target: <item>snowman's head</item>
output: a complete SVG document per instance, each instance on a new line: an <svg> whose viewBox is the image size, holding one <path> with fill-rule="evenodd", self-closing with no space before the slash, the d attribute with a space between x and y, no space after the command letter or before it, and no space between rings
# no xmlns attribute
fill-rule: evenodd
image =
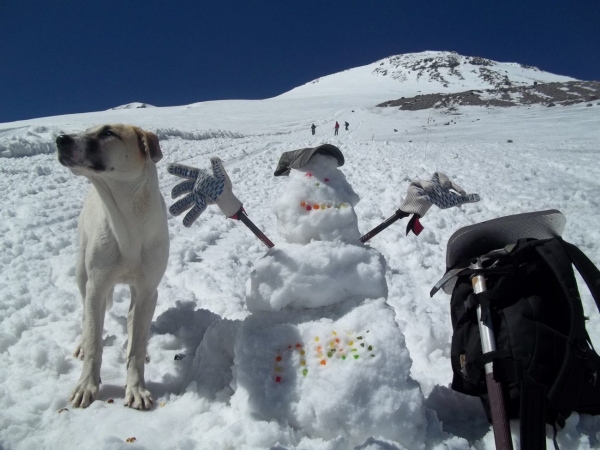
<svg viewBox="0 0 600 450"><path fill-rule="evenodd" d="M344 175L338 168L339 160L335 157L324 154L315 153L303 167L289 169L289 177L283 178L282 189L273 206L273 210L278 220L278 225L280 233L288 242L305 244L315 240L324 240L328 241L337 240L354 243L360 238L356 215L353 208L358 202L359 198L347 181Z"/></svg>

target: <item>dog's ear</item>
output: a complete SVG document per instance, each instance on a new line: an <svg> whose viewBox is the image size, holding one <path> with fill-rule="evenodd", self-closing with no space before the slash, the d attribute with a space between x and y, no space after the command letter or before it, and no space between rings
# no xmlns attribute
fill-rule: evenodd
<svg viewBox="0 0 600 450"><path fill-rule="evenodd" d="M160 147L159 142L158 136L151 132L145 131L141 129L136 127L135 129L138 139L138 144L141 150L144 154L148 154L153 162L156 163L162 159L163 155Z"/></svg>

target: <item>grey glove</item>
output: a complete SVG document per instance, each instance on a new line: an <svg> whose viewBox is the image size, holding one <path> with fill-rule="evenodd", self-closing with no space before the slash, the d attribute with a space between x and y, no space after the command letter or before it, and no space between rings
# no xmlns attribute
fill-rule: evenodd
<svg viewBox="0 0 600 450"><path fill-rule="evenodd" d="M228 219L236 214L243 205L232 192L232 184L224 168L221 159L214 156L211 161L213 176L200 169L175 163L170 164L167 169L170 174L187 179L174 187L172 191L172 199L184 194L188 194L182 199L174 203L168 210L175 216L179 215L191 207L193 207L184 218L183 223L185 227L190 227L206 208L207 204L216 203Z"/></svg>
<svg viewBox="0 0 600 450"><path fill-rule="evenodd" d="M430 181L418 180L411 182L408 188L406 197L399 209L407 213L412 213L422 217L427 213L432 204L444 209L468 203L480 201L480 196L477 194L468 194L459 186L454 183L444 174L440 172L435 172Z"/></svg>

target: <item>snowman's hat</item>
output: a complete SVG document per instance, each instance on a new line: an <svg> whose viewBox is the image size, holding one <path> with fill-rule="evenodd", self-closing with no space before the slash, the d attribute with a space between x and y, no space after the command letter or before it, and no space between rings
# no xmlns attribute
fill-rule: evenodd
<svg viewBox="0 0 600 450"><path fill-rule="evenodd" d="M315 154L322 154L334 157L337 161L339 166L343 166L345 161L342 152L336 146L329 144L324 144L314 148L307 148L285 152L281 156L274 174L276 176L284 176L288 175L291 169L298 169L306 165Z"/></svg>

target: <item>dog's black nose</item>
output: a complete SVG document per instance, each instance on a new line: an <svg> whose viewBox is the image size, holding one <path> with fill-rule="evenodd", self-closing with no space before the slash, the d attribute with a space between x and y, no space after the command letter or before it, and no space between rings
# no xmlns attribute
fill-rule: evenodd
<svg viewBox="0 0 600 450"><path fill-rule="evenodd" d="M56 139L56 143L59 148L68 146L69 145L73 143L74 141L69 135L63 134L64 135L59 135Z"/></svg>

